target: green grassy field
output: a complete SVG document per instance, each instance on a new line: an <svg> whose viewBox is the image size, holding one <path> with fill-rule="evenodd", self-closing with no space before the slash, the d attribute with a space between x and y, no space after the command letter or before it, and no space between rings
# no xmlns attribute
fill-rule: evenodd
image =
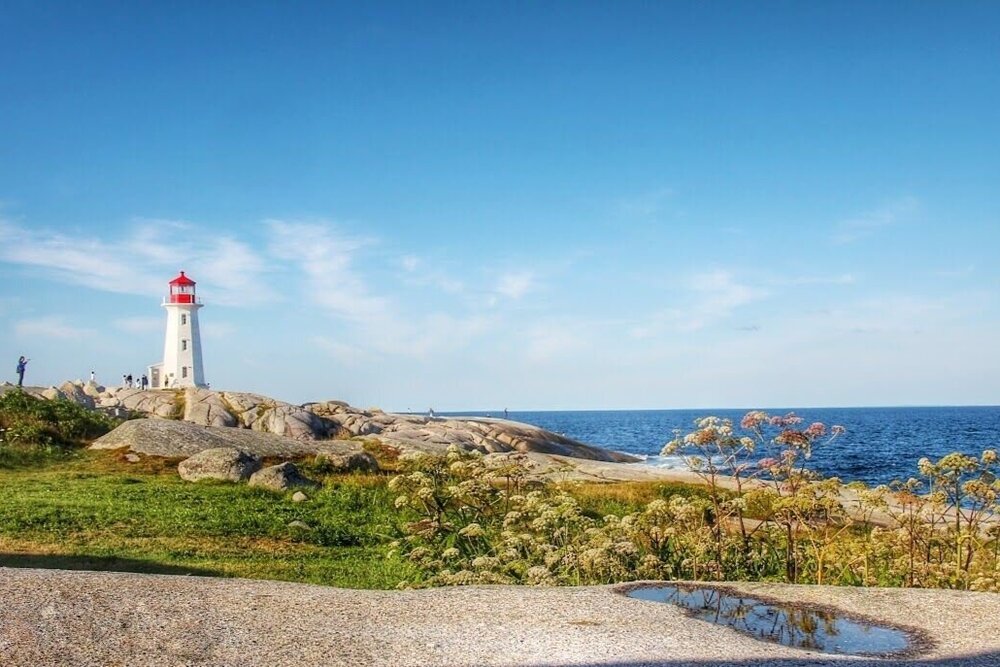
<svg viewBox="0 0 1000 667"><path fill-rule="evenodd" d="M406 561L387 555L386 544L400 535L388 482L391 475L319 475L304 462L305 472L324 481L323 489L310 493L307 502L293 503L290 493L277 493L241 484L181 481L176 472L176 461L148 457L139 463L127 463L120 452L54 449L49 456L21 455L7 450L6 464L0 467L0 565L275 579L356 588L393 588L414 574ZM573 492L593 516L637 509L650 499L692 488L679 485L627 484L574 486ZM310 529L288 525L296 521L304 522Z"/></svg>
<svg viewBox="0 0 1000 667"><path fill-rule="evenodd" d="M405 562L385 556L384 544L396 535L391 499L384 476L345 476L328 478L322 490L309 493L309 501L294 504L289 493L278 493L236 484L181 481L170 461L153 459L137 464L126 463L116 453L87 451L0 469L0 565L112 570L292 580L355 588L392 588L410 572ZM288 525L296 520L307 524L309 529Z"/></svg>

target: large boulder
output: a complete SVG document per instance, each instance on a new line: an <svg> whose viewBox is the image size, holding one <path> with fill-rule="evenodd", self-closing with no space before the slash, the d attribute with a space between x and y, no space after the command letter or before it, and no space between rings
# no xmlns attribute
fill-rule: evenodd
<svg viewBox="0 0 1000 667"><path fill-rule="evenodd" d="M236 447L260 457L289 458L326 453L336 455L362 451L362 443L342 440L317 441L299 440L242 428L218 427L205 427L182 421L155 419L138 419L125 422L109 433L99 438L90 447L94 449L113 449L126 448L130 451L146 455L175 458L187 457L207 449L222 447Z"/></svg>
<svg viewBox="0 0 1000 667"><path fill-rule="evenodd" d="M182 479L189 481L197 481L203 479L215 479L236 482L248 479L260 466L259 458L243 450L233 447L220 447L205 450L180 462L178 466L178 471Z"/></svg>
<svg viewBox="0 0 1000 667"><path fill-rule="evenodd" d="M266 467L259 470L251 475L248 482L250 486L259 486L273 490L283 491L293 487L319 487L318 483L303 476L293 462L285 462L280 464Z"/></svg>

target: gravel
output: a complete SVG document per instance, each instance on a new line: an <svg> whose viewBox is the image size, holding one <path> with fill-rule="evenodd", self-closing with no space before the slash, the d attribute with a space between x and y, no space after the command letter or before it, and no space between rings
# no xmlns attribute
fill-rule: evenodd
<svg viewBox="0 0 1000 667"><path fill-rule="evenodd" d="M620 594L615 587L545 588L515 587L471 587L408 591L361 591L281 582L139 574L0 568L0 663L5 667L55 665L216 665L220 666L447 665L614 665L620 667L647 665L741 665L793 667L801 665L923 665L936 667L1000 665L1000 595L944 591L741 584L735 588L771 598L817 603L921 630L934 646L913 661L884 661L831 657L757 641L729 629L692 619L670 605L633 600Z"/></svg>

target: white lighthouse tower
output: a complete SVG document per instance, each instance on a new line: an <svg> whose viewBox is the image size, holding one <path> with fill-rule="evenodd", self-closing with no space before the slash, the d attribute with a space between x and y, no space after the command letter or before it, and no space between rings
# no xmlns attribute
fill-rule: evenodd
<svg viewBox="0 0 1000 667"><path fill-rule="evenodd" d="M169 294L162 303L167 312L167 318L163 362L149 367L151 388L195 387L207 387L204 378L202 352L198 319L198 311L202 306L196 296L195 281L188 278L182 270L179 276L169 282Z"/></svg>

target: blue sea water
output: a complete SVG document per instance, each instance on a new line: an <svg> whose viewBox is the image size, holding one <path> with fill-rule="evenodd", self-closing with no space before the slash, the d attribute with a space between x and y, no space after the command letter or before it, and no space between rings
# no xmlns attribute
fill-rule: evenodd
<svg viewBox="0 0 1000 667"><path fill-rule="evenodd" d="M836 476L845 481L863 481L869 484L877 484L916 476L916 463L922 457L937 458L954 451L978 455L985 449L1000 448L1000 406L970 407L810 408L769 410L770 415L793 412L804 418L806 424L816 421L844 426L847 432L830 443L817 447L808 465L827 476ZM681 457L659 457L662 446L673 437L673 430L692 431L694 420L709 415L731 418L736 425L747 410L705 410L575 411L509 412L509 419L536 425L583 442L646 457L646 464L667 467L685 467ZM496 412L464 412L470 416L503 416Z"/></svg>

